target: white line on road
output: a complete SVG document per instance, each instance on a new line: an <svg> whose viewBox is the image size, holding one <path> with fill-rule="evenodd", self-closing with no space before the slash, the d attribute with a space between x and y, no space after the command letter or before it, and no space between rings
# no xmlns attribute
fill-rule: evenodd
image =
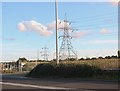
<svg viewBox="0 0 120 91"><path fill-rule="evenodd" d="M46 86L33 85L27 84L22 84L16 83L4 82L0 82L0 84L7 85L15 86L26 87L36 88L43 89L57 89L55 90L60 89L67 89L65 90L70 89L71 89L73 88L68 88L58 87Z"/></svg>

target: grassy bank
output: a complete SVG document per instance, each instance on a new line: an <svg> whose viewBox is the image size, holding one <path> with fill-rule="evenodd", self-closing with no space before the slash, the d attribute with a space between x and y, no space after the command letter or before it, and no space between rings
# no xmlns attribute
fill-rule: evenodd
<svg viewBox="0 0 120 91"><path fill-rule="evenodd" d="M114 80L112 79L117 80L118 78L118 71L116 70L103 70L100 68L96 66L91 66L87 64L83 64L69 63L62 63L58 65L57 65L54 63L46 63L44 64L40 64L34 68L31 72L27 74L27 76L32 77L57 77L72 78L84 78L89 79L87 78L98 79L108 79L112 80L110 79Z"/></svg>

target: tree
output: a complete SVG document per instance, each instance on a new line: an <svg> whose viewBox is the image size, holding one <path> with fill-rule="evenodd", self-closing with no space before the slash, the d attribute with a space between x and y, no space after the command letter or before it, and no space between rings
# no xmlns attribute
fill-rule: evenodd
<svg viewBox="0 0 120 91"><path fill-rule="evenodd" d="M71 58L67 60L73 61L77 60L75 58Z"/></svg>
<svg viewBox="0 0 120 91"><path fill-rule="evenodd" d="M87 56L86 60L90 60L89 56L88 58Z"/></svg>
<svg viewBox="0 0 120 91"><path fill-rule="evenodd" d="M80 58L79 61L82 60L84 60L84 58Z"/></svg>
<svg viewBox="0 0 120 91"><path fill-rule="evenodd" d="M111 58L117 58L117 56L112 55Z"/></svg>
<svg viewBox="0 0 120 91"><path fill-rule="evenodd" d="M91 60L95 60L98 59L94 57L92 58L91 59Z"/></svg>
<svg viewBox="0 0 120 91"><path fill-rule="evenodd" d="M21 62L27 62L28 61L24 56L23 58L19 58L16 63L16 64L18 68L21 64Z"/></svg>
<svg viewBox="0 0 120 91"><path fill-rule="evenodd" d="M109 56L104 57L107 59L108 59L112 58Z"/></svg>
<svg viewBox="0 0 120 91"><path fill-rule="evenodd" d="M98 57L99 59L103 59L103 57Z"/></svg>
<svg viewBox="0 0 120 91"><path fill-rule="evenodd" d="M20 60L22 62L27 62L28 60L24 57L22 58L17 59Z"/></svg>

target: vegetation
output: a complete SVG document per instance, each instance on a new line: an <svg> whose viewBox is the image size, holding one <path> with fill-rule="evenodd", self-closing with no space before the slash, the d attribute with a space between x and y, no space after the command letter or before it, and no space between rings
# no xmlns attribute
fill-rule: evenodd
<svg viewBox="0 0 120 91"><path fill-rule="evenodd" d="M26 76L37 77L68 77L72 77L90 79L88 78L103 79L117 79L118 77L118 68L120 68L119 61L120 61L117 56L105 56L107 57L102 57L94 58L96 57L90 58L81 58L77 60L73 58L64 60L60 60L60 64L58 65L56 65L56 59L49 61L38 60L38 66L36 66L36 60L32 60L30 61L25 58L19 58L16 63L11 63L10 64L14 66L16 64L17 68L21 60L23 64L24 62L25 64L23 66L22 71L30 71L30 73ZM8 69L3 71L6 73L10 73L18 71L16 70L18 69L12 69L14 70L9 69L8 71ZM5 68L7 68L6 65Z"/></svg>
<svg viewBox="0 0 120 91"><path fill-rule="evenodd" d="M45 63L41 64L40 64L33 69L28 75L27 73L27 76L34 77L69 77L67 78L71 77L84 78L88 79L86 78L91 78L106 79L116 79L117 81L118 77L118 71L116 70L103 70L100 68L95 66L91 66L87 64L83 64L69 63L61 63L58 65L57 65L54 63L49 63L43 64Z"/></svg>
<svg viewBox="0 0 120 91"><path fill-rule="evenodd" d="M65 63L72 64L70 63L75 64L85 64L90 66L94 66L102 69L118 69L118 65L119 67L120 65L118 64L120 60L117 59L119 58L112 58L110 59L94 59L90 60L92 59L87 60L83 59L85 60L71 61L67 61L69 60L63 61L61 61L61 63Z"/></svg>
<svg viewBox="0 0 120 91"><path fill-rule="evenodd" d="M119 57L113 55L113 56L100 57L96 58L95 57L91 58L81 58L77 60L73 58L71 59L60 60L60 64L58 65L56 65L56 61L55 59L49 63L45 63L44 65L44 63L40 64L33 69L28 75L27 73L27 76L34 77L69 77L67 78L72 77L76 78L93 79L109 79L109 80L111 79L118 80L118 79L120 75L118 71L118 68L120 68L119 62L120 60L118 59Z"/></svg>

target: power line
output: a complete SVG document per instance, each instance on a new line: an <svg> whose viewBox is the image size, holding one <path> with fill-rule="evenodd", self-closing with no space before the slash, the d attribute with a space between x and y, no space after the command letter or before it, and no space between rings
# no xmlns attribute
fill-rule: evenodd
<svg viewBox="0 0 120 91"><path fill-rule="evenodd" d="M113 27L111 26L116 27L119 25L117 24L94 24L96 25L92 24L94 25L90 24L88 25L79 25L79 28L95 28L108 27ZM78 29L78 28L77 27L77 29Z"/></svg>
<svg viewBox="0 0 120 91"><path fill-rule="evenodd" d="M103 22L112 22L110 23L114 22L118 22L118 18L114 17L116 18L107 18L97 19L85 20L79 20L78 22L78 20L75 22L73 23L84 23L82 22L86 23L90 23Z"/></svg>
<svg viewBox="0 0 120 91"><path fill-rule="evenodd" d="M88 20L93 18L94 20L95 18L97 19L101 18L100 19L104 17L113 16L113 15L118 16L118 12L110 12L112 13L102 14L91 16L89 16L85 17L87 16L83 17L73 18L69 20L80 20L78 19L82 20L85 19L83 20Z"/></svg>
<svg viewBox="0 0 120 91"><path fill-rule="evenodd" d="M117 27L119 25L117 24L108 24L104 25L106 24L101 25L103 24L100 24L96 25L88 25L90 26L86 25L81 26L83 25L78 26L80 27L76 29L77 31L80 30L92 29L97 28L101 28L108 27L106 28L110 27L108 28Z"/></svg>

